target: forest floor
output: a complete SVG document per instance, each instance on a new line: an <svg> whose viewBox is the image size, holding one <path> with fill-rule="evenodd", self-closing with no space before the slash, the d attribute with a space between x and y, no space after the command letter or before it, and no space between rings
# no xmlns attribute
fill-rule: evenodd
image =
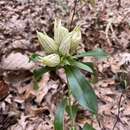
<svg viewBox="0 0 130 130"><path fill-rule="evenodd" d="M33 70L38 67L34 62L29 62L29 57L32 53L36 53L40 54L44 53L38 42L36 34L36 30L45 31L51 36L53 35L53 24L56 17L60 18L65 26L69 26L73 14L74 2L73 0L10 0L0 0L0 130L53 130L53 122L56 108L61 98L65 94L66 88L66 80L63 69L61 69L55 74L51 73L47 73L44 75L39 83L40 88L37 90L33 89L34 84L32 74ZM97 71L98 81L92 85L96 93L98 100L98 104L99 110L97 119L94 119L88 111L81 110L76 118L77 124L82 127L86 123L92 124L96 130L130 130L130 0L97 0L96 6L92 8L91 4L85 4L77 3L76 11L71 28L73 28L76 24L81 26L83 40L82 41L82 50L93 50L98 47L102 48L111 56L104 60L97 60L93 58L84 58L83 61L94 61ZM66 121L66 130L68 130L69 122ZM90 74L82 72L88 77ZM124 84L126 80L127 84Z"/></svg>

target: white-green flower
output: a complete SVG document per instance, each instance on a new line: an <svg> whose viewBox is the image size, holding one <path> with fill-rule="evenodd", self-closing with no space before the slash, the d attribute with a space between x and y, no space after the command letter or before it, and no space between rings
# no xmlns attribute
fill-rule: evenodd
<svg viewBox="0 0 130 130"><path fill-rule="evenodd" d="M59 49L59 53L65 56L68 56L69 54L71 42L72 34L69 33L66 37L65 36L61 43Z"/></svg>
<svg viewBox="0 0 130 130"><path fill-rule="evenodd" d="M40 33L42 32L37 32L38 39L44 49L47 53L53 53L57 51L58 49L58 47L54 40L51 38L46 34Z"/></svg>
<svg viewBox="0 0 130 130"><path fill-rule="evenodd" d="M46 52L50 54L52 53L56 53L60 55L61 57L64 56L62 57L66 56L69 56L75 53L79 44L81 41L81 34L80 27L76 26L72 32L67 31L69 30L67 29L61 25L61 20L55 20L54 27L54 40L51 38L45 33L37 32L38 39L45 51Z"/></svg>
<svg viewBox="0 0 130 130"><path fill-rule="evenodd" d="M39 61L46 65L47 66L51 67L55 67L60 64L60 56L57 54L51 54L44 57L41 57Z"/></svg>
<svg viewBox="0 0 130 130"><path fill-rule="evenodd" d="M81 41L81 32L80 27L75 27L73 31L71 32L72 34L72 38L70 47L71 49L71 54L75 52Z"/></svg>
<svg viewBox="0 0 130 130"><path fill-rule="evenodd" d="M58 43L58 47L60 45L65 36L69 33L68 29L67 29L61 25L61 20L57 20L56 18L54 25L54 39L56 43L57 45Z"/></svg>

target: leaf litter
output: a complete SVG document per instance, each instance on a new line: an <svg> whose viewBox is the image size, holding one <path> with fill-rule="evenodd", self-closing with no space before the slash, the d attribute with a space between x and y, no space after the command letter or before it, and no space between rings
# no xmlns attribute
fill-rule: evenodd
<svg viewBox="0 0 130 130"><path fill-rule="evenodd" d="M63 73L63 70L59 70L56 74L50 73L45 74L39 84L40 89L36 90L33 89L34 84L32 79L32 71L39 66L29 62L28 56L29 56L34 52L42 52L36 37L36 30L45 31L52 35L52 22L56 16L64 19L64 23L68 25L68 14L71 8L73 8L73 1L66 0L67 6L56 0L52 1L44 0L23 0L25 1L17 0L7 1L1 0L0 3L0 51L0 109L1 112L0 117L0 129L3 130L53 130L53 123L56 107L60 100L66 93L66 79ZM113 1L111 0L101 0L97 2L95 9L88 4L80 9L80 4L77 5L79 10L74 18L74 24L80 24L82 29L83 37L83 44L80 49L83 50L93 50L98 47L104 48L111 56L107 59L102 61L91 58L84 58L83 61L93 61L97 65L98 75L98 81L93 87L97 95L99 107L99 113L97 119L92 118L91 114L86 111L81 109L76 119L78 124L82 126L86 123L92 124L97 130L112 130L116 122L115 130L129 130L130 128L130 71L130 21L130 8L129 10L130 0L121 0L121 7L119 7L118 0ZM127 80L128 84L126 89L123 83L124 80ZM68 121L66 119L66 130L67 126ZM123 95L121 101L120 100L121 95ZM119 109L119 101L121 105ZM118 109L120 113L118 116ZM7 121L5 125L4 121Z"/></svg>

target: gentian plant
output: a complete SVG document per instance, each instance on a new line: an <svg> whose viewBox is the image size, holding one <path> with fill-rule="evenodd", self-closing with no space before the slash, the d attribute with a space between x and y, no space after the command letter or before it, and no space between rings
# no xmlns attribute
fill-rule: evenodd
<svg viewBox="0 0 130 130"><path fill-rule="evenodd" d="M71 32L61 24L61 20L55 20L54 25L54 38L49 37L44 31L44 33L40 32L37 31L37 36L40 43L46 53L46 56L42 56L34 54L32 55L31 59L36 62L40 62L43 66L39 69L34 71L34 75L35 81L39 81L42 75L46 72L59 69L60 68L64 68L67 79L68 91L68 96L64 97L61 102L56 112L55 120L54 122L54 126L55 130L63 130L64 128L64 115L65 111L67 112L69 117L70 117L71 123L72 121L70 128L72 130L76 130L76 123L75 121L78 110L78 108L74 102L73 102L71 97L73 96L78 103L85 109L89 110L91 112L95 115L97 114L98 109L96 96L91 86L91 84L90 80L86 79L84 75L80 72L81 69L87 71L92 74L94 75L95 74L95 70L92 63L84 63L78 59L87 56L93 56L97 58L103 58L107 56L107 55L103 50L99 49L99 48L93 51L83 52L77 54L77 50L81 42L81 30L79 26L76 26ZM92 126L85 124L85 126L81 129L86 130L93 130Z"/></svg>

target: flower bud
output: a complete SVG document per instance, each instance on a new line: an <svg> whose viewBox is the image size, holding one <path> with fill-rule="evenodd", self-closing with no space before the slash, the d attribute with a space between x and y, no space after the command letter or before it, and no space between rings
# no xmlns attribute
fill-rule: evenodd
<svg viewBox="0 0 130 130"><path fill-rule="evenodd" d="M75 27L75 29L71 32L72 34L71 47L70 46L71 50L71 53L75 53L76 50L79 45L79 44L81 41L81 34L80 27Z"/></svg>
<svg viewBox="0 0 130 130"><path fill-rule="evenodd" d="M44 57L40 59L41 62L46 65L50 67L54 67L58 65L59 63L60 65L60 56L57 54L51 54L49 55Z"/></svg>
<svg viewBox="0 0 130 130"><path fill-rule="evenodd" d="M61 20L55 20L54 27L54 39L56 43L56 44L60 45L60 44L65 36L69 33L68 29L67 29L61 25Z"/></svg>
<svg viewBox="0 0 130 130"><path fill-rule="evenodd" d="M44 49L47 53L52 53L57 51L58 47L55 43L55 41L46 34L40 33L42 32L37 32L38 39Z"/></svg>
<svg viewBox="0 0 130 130"><path fill-rule="evenodd" d="M64 38L61 43L59 49L60 54L65 55L69 55L70 47L72 35L70 34L69 34L65 37Z"/></svg>

